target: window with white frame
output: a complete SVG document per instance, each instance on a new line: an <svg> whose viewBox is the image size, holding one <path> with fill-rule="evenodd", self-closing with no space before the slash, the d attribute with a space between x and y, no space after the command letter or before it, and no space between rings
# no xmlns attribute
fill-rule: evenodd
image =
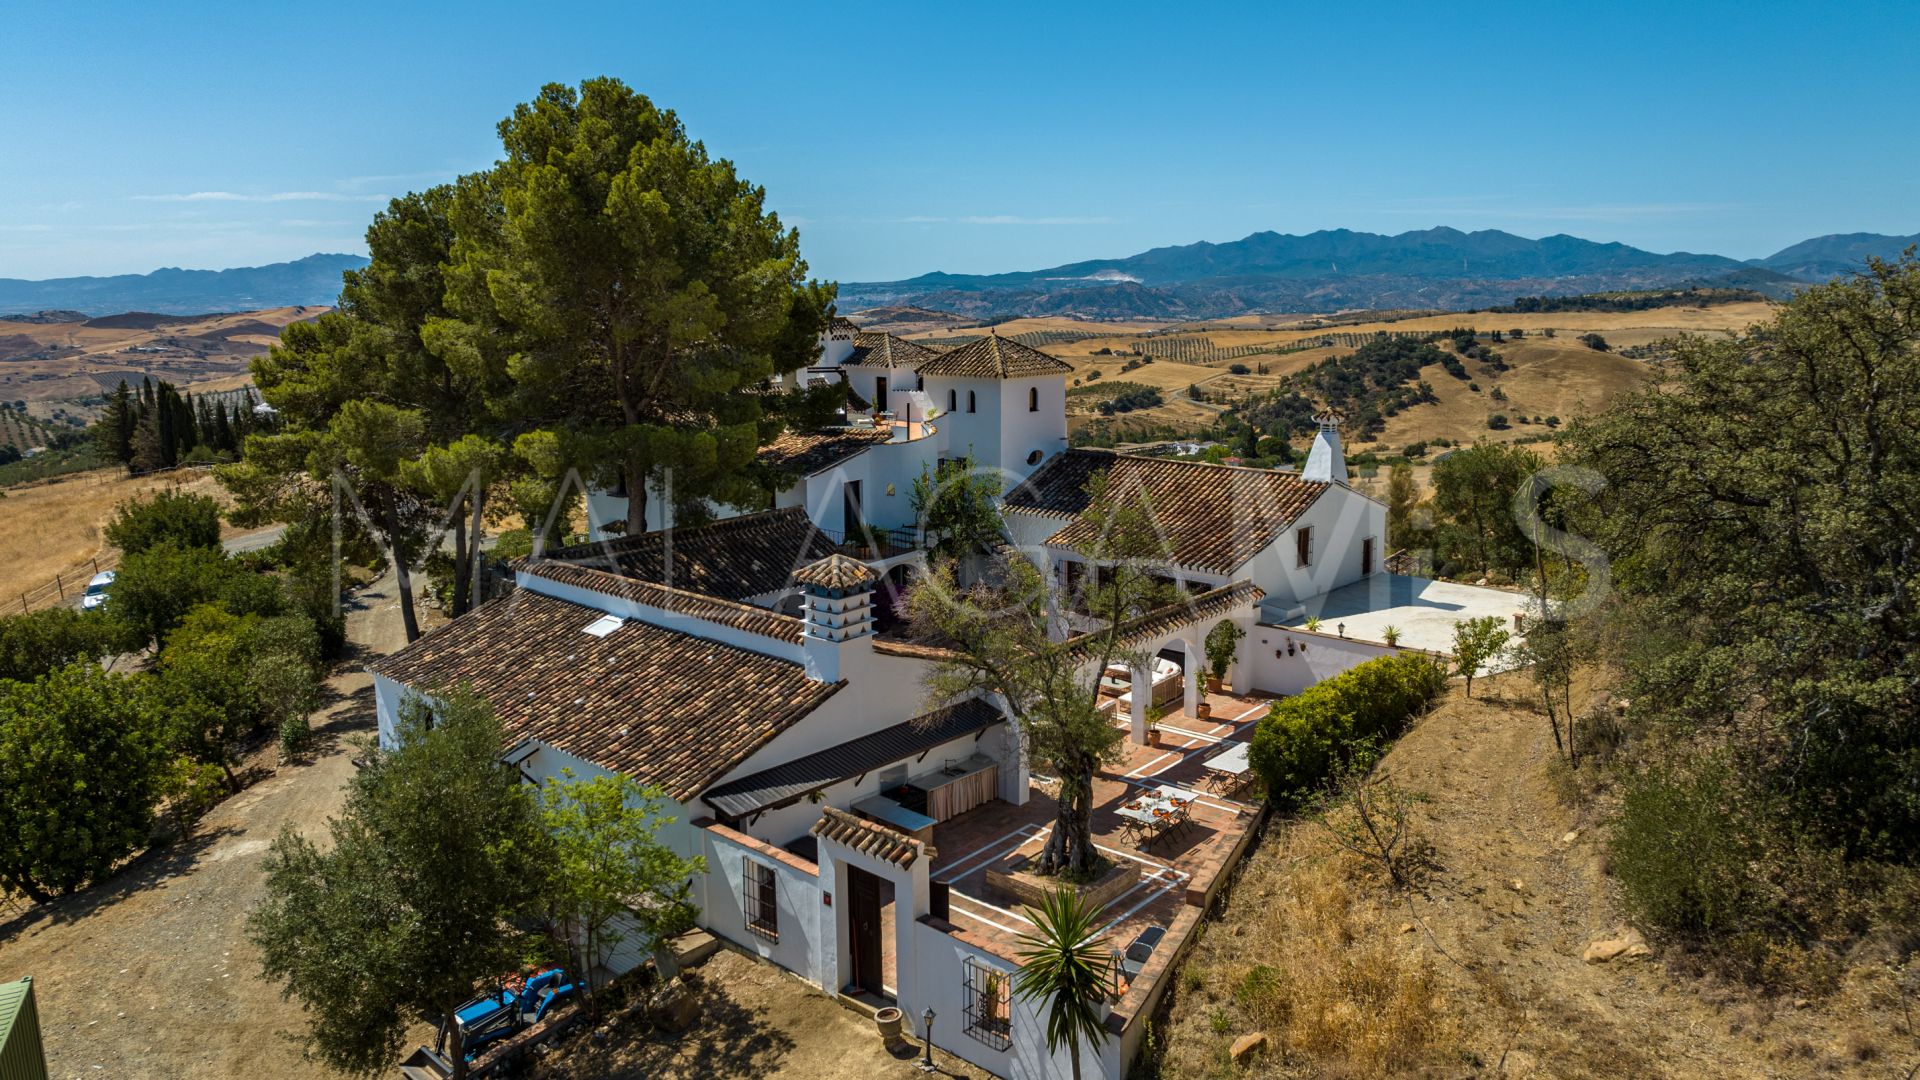
<svg viewBox="0 0 1920 1080"><path fill-rule="evenodd" d="M768 865L743 856L744 870L742 881L742 898L747 928L754 933L771 940L779 940L778 913L775 870Z"/></svg>
<svg viewBox="0 0 1920 1080"><path fill-rule="evenodd" d="M1011 974L970 957L963 962L964 984L965 1029L969 1036L998 1050L1005 1050L1011 1047Z"/></svg>

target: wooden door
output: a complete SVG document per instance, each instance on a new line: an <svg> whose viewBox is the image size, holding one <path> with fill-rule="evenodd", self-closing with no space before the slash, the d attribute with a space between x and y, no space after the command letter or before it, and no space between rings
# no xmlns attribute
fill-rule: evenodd
<svg viewBox="0 0 1920 1080"><path fill-rule="evenodd" d="M1374 572L1375 542L1373 537L1363 539L1361 571L1363 575L1369 575Z"/></svg>
<svg viewBox="0 0 1920 1080"><path fill-rule="evenodd" d="M882 910L879 879L857 867L848 866L848 882L850 895L849 914L854 987L876 994L884 994L882 966Z"/></svg>

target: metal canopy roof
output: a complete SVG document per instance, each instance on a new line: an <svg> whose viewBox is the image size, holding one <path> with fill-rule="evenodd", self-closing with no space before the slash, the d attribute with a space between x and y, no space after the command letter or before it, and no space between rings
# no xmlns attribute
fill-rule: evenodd
<svg viewBox="0 0 1920 1080"><path fill-rule="evenodd" d="M951 740L980 731L1004 719L1000 711L981 699L971 699L717 786L701 797L723 815L738 818L791 803L812 792L846 779L857 777L922 753Z"/></svg>

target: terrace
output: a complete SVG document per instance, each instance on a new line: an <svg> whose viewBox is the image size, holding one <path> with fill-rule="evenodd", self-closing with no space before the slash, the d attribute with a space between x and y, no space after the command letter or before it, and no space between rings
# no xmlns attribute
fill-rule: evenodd
<svg viewBox="0 0 1920 1080"><path fill-rule="evenodd" d="M1161 926L1168 934L1154 951L1154 960L1127 982L1137 985L1143 1002L1155 979L1185 946L1187 937L1227 871L1238 860L1258 819L1259 806L1236 779L1212 772L1207 764L1245 743L1268 701L1222 693L1205 695L1213 714L1206 719L1176 712L1162 718L1160 746L1126 745L1126 758L1094 779L1095 810L1091 821L1096 846L1115 865L1137 867L1138 876L1107 905L1101 932L1114 950L1123 950L1142 930ZM1019 937L1035 928L1022 910L1022 903L988 880L989 873L1004 873L1041 851L1055 820L1055 781L1036 776L1031 797L1023 807L997 800L935 826L932 878L949 888L946 923L951 931L1007 960L1019 961ZM1191 800L1186 823L1146 838L1129 828L1121 809L1144 794L1164 786ZM1122 1007L1135 1000L1135 985L1121 984Z"/></svg>

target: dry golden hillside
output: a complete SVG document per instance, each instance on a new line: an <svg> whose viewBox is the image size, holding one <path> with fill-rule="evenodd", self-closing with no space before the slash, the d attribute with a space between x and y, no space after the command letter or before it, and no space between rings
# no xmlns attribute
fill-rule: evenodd
<svg viewBox="0 0 1920 1080"><path fill-rule="evenodd" d="M230 389L244 383L250 359L267 351L288 323L318 317L329 309L318 307L285 307L255 311L202 316L167 316L133 313L88 319L82 322L34 323L0 320L0 400L24 400L37 408L40 403L96 397L125 380L137 384L142 376L165 379L186 390Z"/></svg>
<svg viewBox="0 0 1920 1080"><path fill-rule="evenodd" d="M1389 752L1377 771L1414 794L1415 850L1426 853L1412 890L1392 892L1377 867L1335 845L1328 830L1309 822L1275 820L1180 973L1163 1037L1162 1075L1194 1078L1540 1077L1650 1079L1903 1076L1920 1058L1920 1044L1898 971L1862 965L1829 994L1778 997L1667 966L1678 955L1659 939L1601 963L1585 959L1595 942L1633 942L1606 872L1606 800L1575 798L1524 673L1477 681L1473 700L1458 685ZM1255 1032L1268 1036L1270 1051L1237 1068L1228 1058L1234 1040ZM1591 701L1604 693L1582 680L1576 691Z"/></svg>
<svg viewBox="0 0 1920 1080"><path fill-rule="evenodd" d="M1768 319L1776 306L1764 301L1666 308L1634 312L1458 313L1366 316L1264 315L1198 323L1085 321L1062 317L1013 320L993 327L993 332L1037 346L1073 365L1073 388L1123 381L1160 389L1167 404L1099 422L1084 408L1070 410L1070 431L1078 432L1095 422L1107 423L1121 439L1162 428L1197 435L1215 423L1223 407L1181 400L1195 384L1212 399L1225 401L1280 388L1287 377L1327 359L1350 354L1359 342L1379 333L1423 333L1471 326L1487 340L1493 331L1524 330L1525 337L1492 344L1510 368L1503 372L1469 361L1470 380L1456 380L1436 366L1423 373L1439 401L1413 407L1389 419L1377 437L1352 439L1355 451L1394 452L1411 443L1441 439L1468 443L1484 438L1505 442L1545 434L1549 429L1530 421L1557 416L1562 422L1600 410L1652 377L1645 361L1619 356L1619 349L1646 345L1681 334L1727 334ZM987 332L982 326L900 323L895 332L938 346ZM1601 333L1615 352L1600 352L1577 341L1588 332ZM1510 418L1506 430L1487 426L1495 414Z"/></svg>

